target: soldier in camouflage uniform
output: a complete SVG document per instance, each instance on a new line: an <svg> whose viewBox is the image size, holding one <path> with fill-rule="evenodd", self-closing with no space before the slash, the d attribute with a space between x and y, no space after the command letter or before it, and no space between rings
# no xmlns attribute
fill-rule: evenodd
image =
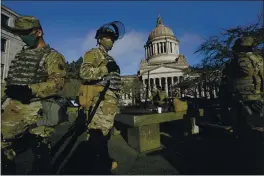
<svg viewBox="0 0 264 176"><path fill-rule="evenodd" d="M9 101L5 107L1 117L2 123L2 141L1 141L3 172L7 173L11 172L15 172L15 165L14 160L16 156L16 153L13 147L15 140L22 137L27 131L34 135L36 140L33 145L32 148L35 158L33 165L33 173L49 173L50 165L49 150L50 152L50 143L47 138L54 132L54 128L36 124L41 118L41 101L50 99L52 97L56 96L59 91L63 88L66 74L65 67L65 60L62 54L59 53L43 41L43 31L41 26L39 20L31 16L22 16L15 20L14 28L7 27L14 33L19 36L26 45L15 57L11 63L7 78L6 79L6 88L5 92L7 97L10 98Z"/></svg>
<svg viewBox="0 0 264 176"><path fill-rule="evenodd" d="M225 76L226 85L227 89L226 93L232 96L232 106L240 107L241 113L243 109L245 112L243 113L244 119L236 119L239 124L238 128L242 128L241 124L245 130L248 126L251 129L261 130L263 126L263 109L264 101L263 97L264 93L263 89L263 59L260 55L253 53L254 38L250 37L244 37L237 40L236 41L233 47L234 57L226 66L222 73L227 76ZM242 123L242 120L247 123ZM235 107L231 109L236 109Z"/></svg>
<svg viewBox="0 0 264 176"><path fill-rule="evenodd" d="M96 34L95 39L97 39L98 48L94 48L89 51L85 53L84 57L83 62L80 69L80 76L82 80L83 84L100 89L100 87L104 90L98 91L94 91L96 92L88 97L92 97L92 101L91 106L83 109L88 113L88 119L90 119L88 126L88 134L90 143L92 147L93 152L98 156L96 160L100 163L101 167L105 163L108 167L113 169L117 167L117 163L112 160L109 156L107 147L108 135L114 124L114 120L115 116L119 110L118 104L119 100L121 84L120 69L116 62L112 57L108 55L108 51L112 49L114 42L118 39L122 38L124 31L122 33L122 29L124 30L123 24L117 21L104 25L98 29ZM96 112L91 116L90 110ZM99 102L99 106L95 105ZM111 29L112 26L115 29Z"/></svg>
<svg viewBox="0 0 264 176"><path fill-rule="evenodd" d="M254 41L253 37L242 37L235 41L233 48L234 58L228 63L223 71L223 75L225 75L225 79L226 85L227 90L225 91L227 95L231 95L232 99L230 105L231 107L230 116L234 130L241 140L245 142L242 146L245 146L246 153L251 150L255 151L258 149L249 147L262 147L262 153L257 154L262 157L262 162L263 160L264 115L264 99L263 66L263 59L259 54L253 53ZM226 103L229 104L228 101L230 101L229 98ZM261 167L263 169L263 162Z"/></svg>
<svg viewBox="0 0 264 176"><path fill-rule="evenodd" d="M156 89L152 91L151 98L150 98L153 102L155 106L159 107L163 107L166 102L165 103L166 98L168 98L167 94L165 93L167 92L162 91L161 87L159 86L158 85Z"/></svg>

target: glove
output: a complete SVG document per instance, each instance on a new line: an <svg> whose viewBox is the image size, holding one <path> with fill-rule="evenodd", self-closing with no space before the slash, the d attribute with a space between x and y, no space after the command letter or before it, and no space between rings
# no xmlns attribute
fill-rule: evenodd
<svg viewBox="0 0 264 176"><path fill-rule="evenodd" d="M263 114L264 112L264 104L260 101L256 101L252 103L252 108L254 112L261 113Z"/></svg>
<svg viewBox="0 0 264 176"><path fill-rule="evenodd" d="M32 97L32 90L26 85L16 85L12 86L8 86L6 90L5 91L6 95L11 98L14 99L16 99L24 103L29 103L29 102Z"/></svg>
<svg viewBox="0 0 264 176"><path fill-rule="evenodd" d="M118 65L117 66L116 62L108 62L106 66L108 70L108 72L116 72L120 73L120 69Z"/></svg>

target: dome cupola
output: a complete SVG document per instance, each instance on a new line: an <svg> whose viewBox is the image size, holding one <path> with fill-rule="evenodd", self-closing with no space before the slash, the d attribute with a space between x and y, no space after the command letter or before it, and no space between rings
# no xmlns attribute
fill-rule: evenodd
<svg viewBox="0 0 264 176"><path fill-rule="evenodd" d="M171 37L175 38L174 34L170 28L166 27L163 23L163 21L161 17L159 16L158 16L156 24L156 28L153 29L148 38L149 41L155 39L155 38L164 37Z"/></svg>
<svg viewBox="0 0 264 176"><path fill-rule="evenodd" d="M159 15L156 22L156 26L152 31L149 36L145 46L145 57L147 61L151 64L158 64L170 62L175 62L175 60L179 55L179 42L174 35L173 31L168 27L165 26L161 17Z"/></svg>

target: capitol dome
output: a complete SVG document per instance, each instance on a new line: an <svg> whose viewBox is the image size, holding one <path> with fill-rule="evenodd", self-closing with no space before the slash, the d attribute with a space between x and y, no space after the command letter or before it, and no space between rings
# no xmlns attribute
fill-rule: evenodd
<svg viewBox="0 0 264 176"><path fill-rule="evenodd" d="M174 34L170 28L166 27L163 23L162 19L159 15L156 22L157 23L155 28L152 31L149 36L145 46L145 57L149 64L158 64L171 62L175 62L176 59L179 55L179 42L174 35Z"/></svg>
<svg viewBox="0 0 264 176"><path fill-rule="evenodd" d="M174 34L171 29L167 27L164 24L163 26L163 22L160 16L159 16L157 20L157 23L156 28L153 29L148 38L148 40L152 40L159 37L171 37L175 38Z"/></svg>

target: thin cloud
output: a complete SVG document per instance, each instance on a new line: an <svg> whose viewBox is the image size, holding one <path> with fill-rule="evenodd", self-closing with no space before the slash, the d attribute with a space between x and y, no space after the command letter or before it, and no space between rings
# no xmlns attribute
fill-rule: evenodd
<svg viewBox="0 0 264 176"><path fill-rule="evenodd" d="M109 53L117 62L120 67L122 75L136 74L139 69L140 61L145 57L144 45L147 39L148 35L147 33L132 30L128 32L127 31L126 35L115 43L113 49ZM70 62L77 59L85 54L89 50L96 47L96 41L94 37L97 30L90 30L82 37L70 39L66 39L60 43L63 44L58 45L57 49L65 56L66 60ZM191 65L199 63L201 59L197 55L193 54L202 42L202 38L198 34L190 33L185 33L179 37L180 43L180 53L185 55L189 64Z"/></svg>
<svg viewBox="0 0 264 176"><path fill-rule="evenodd" d="M184 33L183 35L179 37L180 42L179 45L180 49L180 53L184 54L187 59L187 62L191 65L199 63L201 60L201 56L198 56L198 54L194 54L195 50L196 51L203 41L202 37L200 35L193 33Z"/></svg>
<svg viewBox="0 0 264 176"><path fill-rule="evenodd" d="M133 30L127 33L123 38L119 40L115 43L113 49L109 53L117 62L120 66L122 75L135 74L137 73L141 59L144 58L145 53L144 46L146 39L147 34L142 32L138 32ZM64 40L62 45L58 46L59 51L63 53L67 61L72 62L70 61L76 60L86 52L90 49L96 47L96 41L94 37L97 30L90 30L83 38L79 38L71 39Z"/></svg>

